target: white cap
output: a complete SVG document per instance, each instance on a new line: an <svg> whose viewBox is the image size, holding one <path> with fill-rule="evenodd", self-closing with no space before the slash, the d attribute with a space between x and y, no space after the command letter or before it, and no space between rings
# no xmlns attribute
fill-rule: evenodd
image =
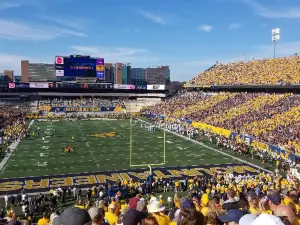
<svg viewBox="0 0 300 225"><path fill-rule="evenodd" d="M239 221L239 225L252 225L252 224L257 217L256 215L251 214L247 214L243 216L242 216Z"/></svg>
<svg viewBox="0 0 300 225"><path fill-rule="evenodd" d="M251 225L284 225L284 224L279 217L273 216L275 215L266 214L262 214L258 216Z"/></svg>

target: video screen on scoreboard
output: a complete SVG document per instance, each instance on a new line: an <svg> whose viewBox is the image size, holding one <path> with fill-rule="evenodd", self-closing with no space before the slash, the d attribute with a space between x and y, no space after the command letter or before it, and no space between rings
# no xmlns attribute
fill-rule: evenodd
<svg viewBox="0 0 300 225"><path fill-rule="evenodd" d="M55 59L56 72L56 76L59 77L65 76L66 77L96 77L100 79L104 79L104 59L102 58L92 58L88 56L83 56L75 55L77 56L63 57L57 56Z"/></svg>

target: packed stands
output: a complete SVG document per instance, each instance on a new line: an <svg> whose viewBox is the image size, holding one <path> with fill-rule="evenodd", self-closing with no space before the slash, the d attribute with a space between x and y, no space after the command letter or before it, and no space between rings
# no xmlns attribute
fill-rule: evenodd
<svg viewBox="0 0 300 225"><path fill-rule="evenodd" d="M279 94L257 93L226 93L210 94L199 92L188 92L182 95L164 102L146 110L145 113L150 113L163 114L170 118L177 119L182 119L205 123L210 125L227 129L239 133L251 135L258 140L288 149L294 152L300 153L299 143L300 143L299 129L300 95L294 94Z"/></svg>
<svg viewBox="0 0 300 225"><path fill-rule="evenodd" d="M293 84L300 84L300 56L295 56L280 58L276 58L257 60L253 60L246 62L239 62L224 64L218 64L211 68L200 74L189 82L190 84L211 85L258 85Z"/></svg>
<svg viewBox="0 0 300 225"><path fill-rule="evenodd" d="M0 147L1 153L8 148L9 145L20 138L20 134L22 136L26 134L27 126L25 120L25 114L21 112L18 108L11 107L9 106L1 105L0 108L0 133L1 131L0 140Z"/></svg>
<svg viewBox="0 0 300 225"><path fill-rule="evenodd" d="M30 224L38 221L38 224L71 225L99 224L104 225L138 225L143 224L154 225L215 225L228 224L251 225L269 225L298 224L300 220L299 201L299 191L296 184L282 177L264 173L260 173L256 176L243 176L230 174L215 173L211 178L198 176L183 180L164 179L164 181L158 178L149 183L148 181L143 183L128 181L112 183L95 186L84 191L79 187L64 187L50 190L48 194L41 193L34 197L30 196L23 191L16 195L4 195L7 212L3 211L1 221L5 224L21 224L19 223ZM112 186L119 186L129 191L129 199L120 197L120 195L110 196L110 190ZM67 203L73 205L66 208L59 208ZM15 210L21 206L22 210L18 214Z"/></svg>

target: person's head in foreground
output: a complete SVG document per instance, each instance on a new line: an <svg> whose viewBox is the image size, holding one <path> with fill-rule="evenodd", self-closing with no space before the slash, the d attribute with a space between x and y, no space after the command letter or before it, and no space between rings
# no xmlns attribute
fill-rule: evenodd
<svg viewBox="0 0 300 225"><path fill-rule="evenodd" d="M159 225L155 217L151 216L146 218L142 221L141 225Z"/></svg>
<svg viewBox="0 0 300 225"><path fill-rule="evenodd" d="M203 214L199 212L194 208L189 208L185 209L181 209L180 212L180 217L182 218L180 222L180 225L205 225L204 218Z"/></svg>
<svg viewBox="0 0 300 225"><path fill-rule="evenodd" d="M72 207L65 209L60 216L60 221L59 225L90 225L92 220L88 212L85 210L75 207ZM59 224L54 224L57 225Z"/></svg>
<svg viewBox="0 0 300 225"><path fill-rule="evenodd" d="M227 225L239 225L239 220L245 215L245 211L244 210L236 209L230 209L226 214L218 217L221 222Z"/></svg>
<svg viewBox="0 0 300 225"><path fill-rule="evenodd" d="M288 220L288 219L283 217L279 217L269 214L261 214L258 216L251 214L246 214L240 219L238 224L241 225L292 225Z"/></svg>
<svg viewBox="0 0 300 225"><path fill-rule="evenodd" d="M281 198L280 195L278 191L274 191L268 195L267 198L270 210L272 210L274 213L276 209L280 204L281 202Z"/></svg>
<svg viewBox="0 0 300 225"><path fill-rule="evenodd" d="M105 213L103 209L102 208L92 207L88 210L88 214L89 213L92 223L92 225L99 225L103 223L104 221Z"/></svg>

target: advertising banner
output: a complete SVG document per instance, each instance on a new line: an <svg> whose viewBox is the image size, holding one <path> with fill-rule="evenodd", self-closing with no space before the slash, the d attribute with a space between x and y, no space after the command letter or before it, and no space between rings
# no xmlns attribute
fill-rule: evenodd
<svg viewBox="0 0 300 225"><path fill-rule="evenodd" d="M10 89L14 89L16 85L14 84L16 83L9 83L9 87Z"/></svg>
<svg viewBox="0 0 300 225"><path fill-rule="evenodd" d="M9 89L13 89L24 88L29 88L29 83L9 83L8 85Z"/></svg>
<svg viewBox="0 0 300 225"><path fill-rule="evenodd" d="M165 90L165 85L147 85L147 90Z"/></svg>
<svg viewBox="0 0 300 225"><path fill-rule="evenodd" d="M135 89L135 85L131 85L119 84L114 84L114 89L119 89L130 90L134 90Z"/></svg>
<svg viewBox="0 0 300 225"><path fill-rule="evenodd" d="M106 79L105 78L105 75L104 70L105 72L104 64L104 60L103 58L100 58L96 59L96 77L102 80Z"/></svg>
<svg viewBox="0 0 300 225"><path fill-rule="evenodd" d="M46 82L41 83L37 82L30 82L29 85L30 88L49 88L49 83L44 83Z"/></svg>
<svg viewBox="0 0 300 225"><path fill-rule="evenodd" d="M64 75L64 70L56 70L56 77L63 77Z"/></svg>
<svg viewBox="0 0 300 225"><path fill-rule="evenodd" d="M147 85L136 85L135 88L137 90L147 90Z"/></svg>

